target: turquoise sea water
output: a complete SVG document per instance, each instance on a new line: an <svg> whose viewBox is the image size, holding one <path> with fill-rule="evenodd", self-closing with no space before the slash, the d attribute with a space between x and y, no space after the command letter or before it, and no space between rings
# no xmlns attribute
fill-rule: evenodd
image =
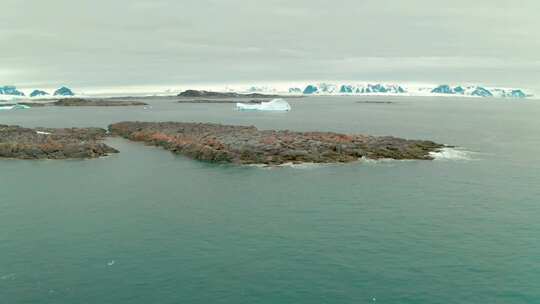
<svg viewBox="0 0 540 304"><path fill-rule="evenodd" d="M124 120L222 122L292 130L325 130L430 139L463 147L469 160L362 162L354 164L263 169L201 163L155 148L114 138L108 141L122 153L104 159L80 161L34 161L0 160L0 303L492 303L540 303L540 102L449 98L316 97L292 100L292 113L235 112L229 104L175 104L172 99L151 99L152 108L38 108L0 113L0 123L50 127L101 126ZM362 104L358 100L390 100L395 104Z"/></svg>

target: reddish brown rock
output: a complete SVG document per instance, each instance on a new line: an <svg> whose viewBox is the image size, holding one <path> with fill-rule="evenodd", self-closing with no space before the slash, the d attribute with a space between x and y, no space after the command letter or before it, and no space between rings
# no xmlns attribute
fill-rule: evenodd
<svg viewBox="0 0 540 304"><path fill-rule="evenodd" d="M63 129L41 128L32 129L16 126L0 125L0 157L5 158L28 159L78 159L95 158L118 152L117 150L100 142L106 135L106 130L98 128L67 128Z"/></svg>
<svg viewBox="0 0 540 304"><path fill-rule="evenodd" d="M175 153L182 154L195 159L214 162L228 162L238 164L262 164L277 165L290 162L297 163L305 162L322 163L351 162L363 157L374 159L388 158L395 159L418 159L427 160L432 159L430 152L438 151L444 146L431 141L415 140L409 140L393 137L377 137L357 134L350 135L328 132L304 132L260 130L252 126L237 126L203 123L190 123L168 122L157 123L147 122L121 122L109 126L110 132L128 139L162 147Z"/></svg>

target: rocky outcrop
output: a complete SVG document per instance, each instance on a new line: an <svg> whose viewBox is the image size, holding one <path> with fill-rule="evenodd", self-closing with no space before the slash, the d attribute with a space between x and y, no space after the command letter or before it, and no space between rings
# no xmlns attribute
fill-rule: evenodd
<svg viewBox="0 0 540 304"><path fill-rule="evenodd" d="M95 158L119 152L106 144L100 142L106 135L106 130L98 128L67 128L63 129L41 128L31 129L18 126L0 125L0 157L5 158L28 159L80 159Z"/></svg>
<svg viewBox="0 0 540 304"><path fill-rule="evenodd" d="M395 159L418 159L427 160L432 159L430 152L438 151L444 146L431 141L415 140L409 140L393 137L378 137L362 135L350 135L327 132L303 132L264 130L259 130L252 126L239 126L202 123L191 123L169 122L158 123L146 122L122 122L110 125L109 130L113 135L117 135L128 139L162 147L175 153L181 154L198 160L239 164L257 164L278 165L291 162L296 163L328 163L351 162L363 157L374 159L390 158Z"/></svg>
<svg viewBox="0 0 540 304"><path fill-rule="evenodd" d="M280 95L271 95L256 93L242 94L234 92L218 92L199 90L187 90L177 95L180 97L201 98L212 98L210 99L217 98L276 98Z"/></svg>
<svg viewBox="0 0 540 304"><path fill-rule="evenodd" d="M147 105L147 103L131 100L102 99L93 99L71 98L65 98L52 103L52 105L59 106L73 107L90 106L100 106L104 107L115 106L142 106Z"/></svg>

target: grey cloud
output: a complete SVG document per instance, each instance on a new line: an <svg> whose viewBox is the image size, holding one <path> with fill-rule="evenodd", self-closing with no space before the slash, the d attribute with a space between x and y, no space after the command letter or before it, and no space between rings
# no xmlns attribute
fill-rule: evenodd
<svg viewBox="0 0 540 304"><path fill-rule="evenodd" d="M78 0L3 0L3 16L0 20L0 83L8 84L53 86L59 83L87 86L196 83L201 82L278 81L314 79L335 79L476 82L531 86L539 86L540 22L536 15L540 8L540 2L533 0L516 2L503 0L485 1L374 0L338 1L297 0L287 1L209 0L114 0Z"/></svg>

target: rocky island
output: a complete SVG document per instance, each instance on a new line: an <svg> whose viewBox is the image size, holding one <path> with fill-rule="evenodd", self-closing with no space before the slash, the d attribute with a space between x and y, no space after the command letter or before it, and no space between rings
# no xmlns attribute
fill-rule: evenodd
<svg viewBox="0 0 540 304"><path fill-rule="evenodd" d="M258 93L250 93L244 94L233 92L218 92L199 90L187 90L177 95L179 97L196 98L204 98L208 99L221 98L275 98L282 97L279 95L270 95Z"/></svg>
<svg viewBox="0 0 540 304"><path fill-rule="evenodd" d="M18 126L0 125L0 157L4 158L27 159L80 159L95 158L119 152L117 150L99 141L106 137L106 130L99 128L63 128L59 129L47 128L25 128Z"/></svg>
<svg viewBox="0 0 540 304"><path fill-rule="evenodd" d="M94 99L72 98L63 98L65 99L60 99L50 104L56 106L74 107L75 106L106 106L104 107L113 106L143 106L148 104L140 101L128 100L104 99Z"/></svg>
<svg viewBox="0 0 540 304"><path fill-rule="evenodd" d="M101 99L94 99L72 98L63 98L55 101L49 102L19 102L15 105L22 105L29 107L42 107L49 106L72 107L104 107L127 106L144 106L149 104L144 102L132 100ZM15 104L3 104L6 105L13 105Z"/></svg>
<svg viewBox="0 0 540 304"><path fill-rule="evenodd" d="M361 158L378 159L410 159L431 160L430 152L437 152L445 146L431 141L417 140L410 140L393 137L379 137L357 134L351 135L328 132L297 132L285 130L280 131L270 130L259 130L253 126L237 126L206 123L156 122L121 122L109 125L109 130L112 135L120 136L128 139L162 147L175 153L185 155L194 159L213 162L240 164L255 164L278 165L288 163L327 163L352 162Z"/></svg>

